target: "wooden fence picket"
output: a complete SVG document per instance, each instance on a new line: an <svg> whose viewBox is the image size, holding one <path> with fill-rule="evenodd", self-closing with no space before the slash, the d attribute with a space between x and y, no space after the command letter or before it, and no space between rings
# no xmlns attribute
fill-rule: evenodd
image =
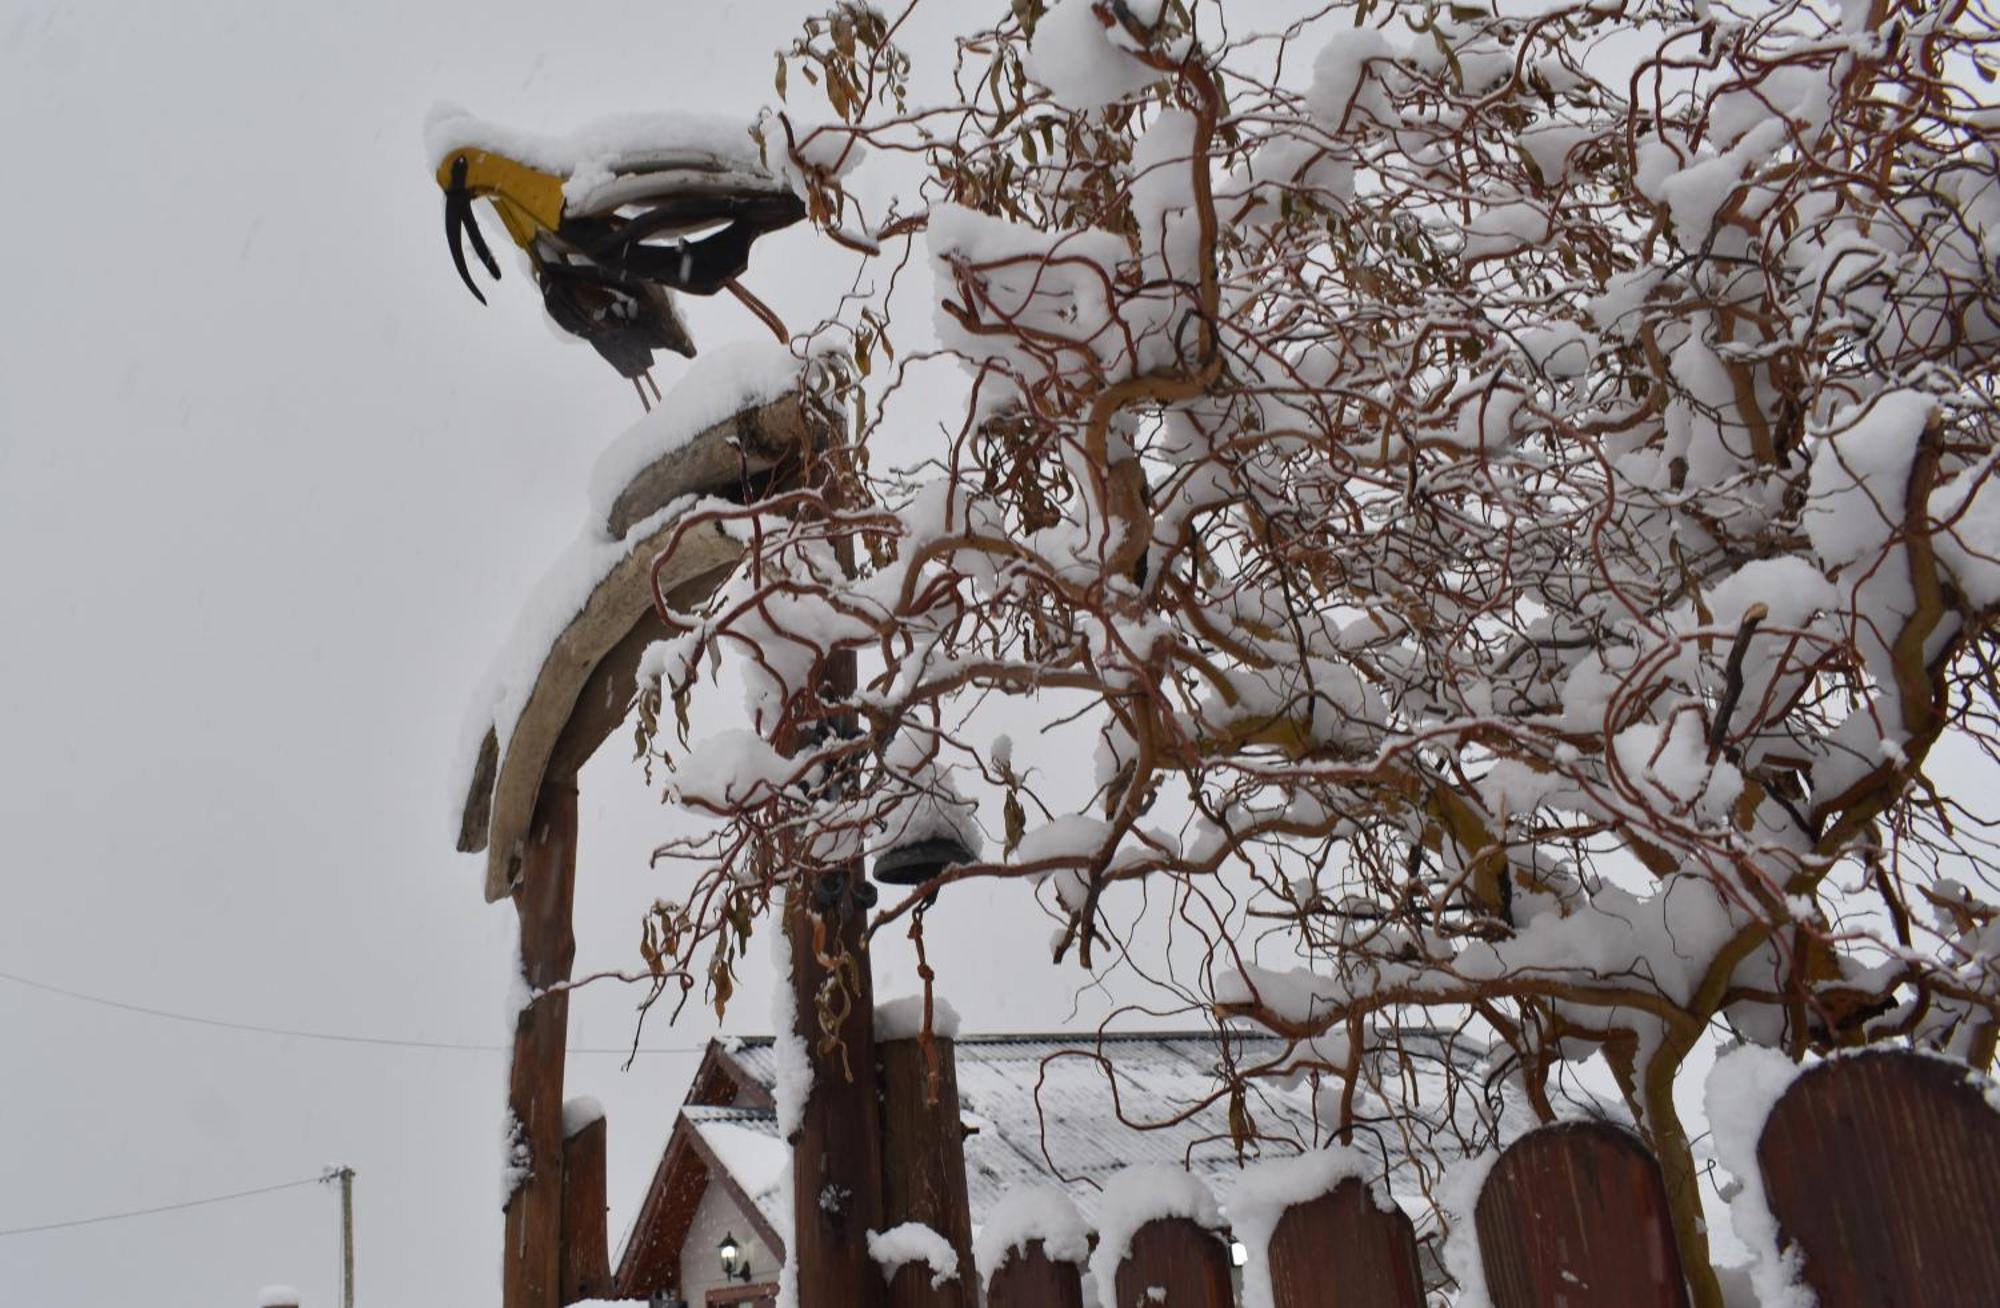
<svg viewBox="0 0 2000 1308"><path fill-rule="evenodd" d="M1008 1256L995 1271L987 1287L986 1308L1083 1308L1081 1269L1074 1263L1049 1257L1040 1238L1028 1242L1024 1248Z"/></svg>
<svg viewBox="0 0 2000 1308"><path fill-rule="evenodd" d="M2000 1117L1962 1066L1906 1052L1879 1052L1826 1062L1801 1074L1767 1118L1757 1151L1768 1200L1785 1244L1796 1243L1803 1253L1803 1275L1822 1308L1851 1308L1891 1303L1911 1308L1996 1302L2000 1283Z"/></svg>
<svg viewBox="0 0 2000 1308"><path fill-rule="evenodd" d="M1187 1218L1160 1218L1145 1223L1133 1234L1129 1248L1115 1275L1116 1303L1103 1308L1231 1308L1234 1299L1227 1245L1213 1233Z"/></svg>
<svg viewBox="0 0 2000 1308"><path fill-rule="evenodd" d="M1639 1140L1625 1130L1602 1123L1567 1123L1532 1131L1507 1148L1489 1175L1476 1204L1475 1222L1488 1289L1496 1308L1686 1308L1688 1301L1659 1166Z"/></svg>
<svg viewBox="0 0 2000 1308"><path fill-rule="evenodd" d="M1272 1233L1267 1256L1276 1308L1424 1308L1422 1279L1412 1224L1402 1210L1385 1211L1376 1205L1365 1183L1351 1177L1317 1199L1288 1208Z"/></svg>

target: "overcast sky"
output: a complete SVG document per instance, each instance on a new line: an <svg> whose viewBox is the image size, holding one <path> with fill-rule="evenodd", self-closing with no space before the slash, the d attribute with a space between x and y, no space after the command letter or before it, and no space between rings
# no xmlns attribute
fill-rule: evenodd
<svg viewBox="0 0 2000 1308"><path fill-rule="evenodd" d="M293 1040L120 1012L26 986L24 980L215 1020L394 1039L503 1044L513 914L480 901L481 862L452 852L451 764L469 694L529 587L582 524L590 460L639 415L632 390L585 348L557 343L515 267L483 310L456 281L420 139L425 112L445 99L502 122L557 131L603 113L677 107L749 114L770 95L772 56L809 6L789 3L281 3L81 4L0 2L0 129L8 175L0 217L9 270L0 299L0 850L0 1231L288 1182L340 1161L357 1168L358 1302L400 1306L474 1301L497 1285L503 1054ZM252 1199L0 1240L0 1305L248 1306L268 1282L298 1285L309 1308L336 1303L336 1203L329 1188L308 1185ZM644 865L665 818L615 748L585 776L579 967L631 965L641 908L671 887ZM954 965L991 983L952 992L973 1028L1028 1029L1064 1024L1075 977L1033 965L1046 931L1020 892L965 888L933 914ZM609 1109L615 1242L653 1165L694 1058L658 1054L622 1074L614 1057L575 1057L569 1081ZM848 264L796 230L760 248L748 281L797 325L824 314ZM610 1046L630 1037L632 993L609 986L584 992L572 1012L575 1042ZM690 311L700 344L756 337L762 328L725 300ZM767 1029L761 955L727 1021L733 1031ZM697 1048L715 1024L694 1005L678 1029L650 1028L648 1045ZM900 938L877 964L883 992L909 986Z"/></svg>

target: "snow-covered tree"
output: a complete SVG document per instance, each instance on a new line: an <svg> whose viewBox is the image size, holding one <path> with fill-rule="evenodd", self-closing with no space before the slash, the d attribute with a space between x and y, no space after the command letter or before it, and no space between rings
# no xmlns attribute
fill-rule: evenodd
<svg viewBox="0 0 2000 1308"><path fill-rule="evenodd" d="M1592 0L1535 7L1337 3L1251 29L1225 5L1165 0L1017 0L997 24L957 39L949 95L922 96L926 52L898 44L911 16L842 5L784 54L764 145L794 176L820 229L861 264L854 295L803 340L823 389L852 414L852 437L804 488L752 506L693 505L750 544L738 573L647 660L658 718L702 695L714 659L747 669L747 733L655 739L674 793L717 824L664 852L695 862L694 887L658 909L655 942L683 961L722 960L776 886L924 836L963 845L963 860L878 908L878 930L970 877L1030 882L1058 924L1054 961L1095 969L1124 950L1136 913L1171 916L1180 935L1162 989L1217 1021L1255 1021L1295 1042L1287 1057L1231 1076L1317 1075L1344 1131L1417 1054L1402 1032L1443 1027L1490 1044L1489 1073L1542 1115L1571 1067L1600 1059L1661 1159L1698 1299L1716 1303L1676 1078L1705 1040L1742 1038L1793 1054L1898 1039L1990 1064L2000 1006L1991 828L1999 567L2000 166L1996 15L1981 4L1896 0ZM1028 765L995 722L1087 739L1095 774ZM913 184L870 189L873 168L903 169ZM933 402L948 368L959 378L948 413Z"/></svg>

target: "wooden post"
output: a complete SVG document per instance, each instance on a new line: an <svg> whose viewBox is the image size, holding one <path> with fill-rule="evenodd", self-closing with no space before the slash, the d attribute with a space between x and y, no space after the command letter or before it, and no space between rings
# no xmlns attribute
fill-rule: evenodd
<svg viewBox="0 0 2000 1308"><path fill-rule="evenodd" d="M1883 1051L1823 1063L1802 1073L1769 1113L1757 1149L1758 1162L1783 1244L1803 1251L1802 1278L1823 1308L1897 1304L1917 1306L1992 1303L2000 1280L2000 1119L1969 1068L1907 1052Z"/></svg>
<svg viewBox="0 0 2000 1308"><path fill-rule="evenodd" d="M1475 1204L1475 1225L1490 1296L1497 1308L1540 1308L1559 1303L1571 1308L1686 1308L1688 1299L1659 1164L1632 1133L1604 1123L1574 1122L1531 1131L1507 1149L1494 1166Z"/></svg>
<svg viewBox="0 0 2000 1308"><path fill-rule="evenodd" d="M355 1172L353 1168L344 1166L338 1172L341 1190L342 1232L342 1267L341 1284L343 1308L354 1308L354 1246L353 1187Z"/></svg>
<svg viewBox="0 0 2000 1308"><path fill-rule="evenodd" d="M1083 1300L1080 1268L1075 1263L1049 1258L1042 1239L1028 1241L1024 1249L1008 1256L993 1273L987 1288L987 1308L1082 1308Z"/></svg>
<svg viewBox="0 0 2000 1308"><path fill-rule="evenodd" d="M563 1199L561 1233L561 1302L566 1305L582 1300L611 1297L606 1214L608 1208L606 1190L607 1129L604 1117L598 1116L567 1137L563 1144Z"/></svg>
<svg viewBox="0 0 2000 1308"><path fill-rule="evenodd" d="M1133 1235L1128 1252L1115 1273L1116 1305L1105 1308L1231 1308L1234 1298L1227 1247L1215 1234L1187 1218L1160 1218L1145 1223Z"/></svg>
<svg viewBox="0 0 2000 1308"><path fill-rule="evenodd" d="M539 792L519 879L511 895L517 911L522 980L537 996L518 1014L508 1102L527 1173L506 1200L503 1308L560 1308L560 1270L563 1187L562 1103L568 1008L567 990L544 991L568 981L576 949L571 924L577 838L577 794L573 778L545 780Z"/></svg>
<svg viewBox="0 0 2000 1308"><path fill-rule="evenodd" d="M921 1222L942 1236L958 1254L958 1278L933 1289L928 1268L905 1268L891 1285L890 1308L978 1308L963 1148L963 1131L955 1071L955 1047L952 1039L936 1035L932 1043L937 1059L935 1083L920 1037L888 1041L877 1046L881 1090L883 1223L886 1230L907 1222Z"/></svg>
<svg viewBox="0 0 2000 1308"><path fill-rule="evenodd" d="M1268 1251L1250 1249L1250 1259L1268 1258L1275 1308L1423 1308L1424 1298L1419 1260L1411 1221L1399 1208L1385 1211L1376 1205L1364 1181L1348 1177L1327 1194L1285 1210L1271 1236Z"/></svg>
<svg viewBox="0 0 2000 1308"><path fill-rule="evenodd" d="M856 897L860 870L857 865L814 886L795 881L785 899L797 1036L805 1042L813 1078L793 1150L794 1208L793 1235L800 1308L879 1308L886 1300L886 1281L867 1251L867 1232L881 1229L880 1125L873 1032L872 978L863 935L865 909ZM834 1032L841 1044L831 1049L822 1046L821 999L825 994L829 1012L845 1012ZM851 965L828 967L844 953Z"/></svg>

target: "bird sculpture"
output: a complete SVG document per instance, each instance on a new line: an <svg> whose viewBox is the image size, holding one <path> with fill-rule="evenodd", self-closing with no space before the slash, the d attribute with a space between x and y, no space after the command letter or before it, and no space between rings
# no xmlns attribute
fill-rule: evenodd
<svg viewBox="0 0 2000 1308"><path fill-rule="evenodd" d="M490 201L507 233L524 252L549 316L563 331L586 341L634 386L647 409L661 393L649 374L655 352L662 349L693 357L695 349L671 292L708 296L727 288L783 337L782 323L740 284L754 240L804 218L805 206L783 181L757 168L701 150L638 148L593 158L580 185L575 164L568 169L533 166L502 150L468 143L443 149L436 176L444 193L447 240L457 272L477 300L487 302L467 263L465 243L495 281L502 273L473 213L474 199Z"/></svg>

